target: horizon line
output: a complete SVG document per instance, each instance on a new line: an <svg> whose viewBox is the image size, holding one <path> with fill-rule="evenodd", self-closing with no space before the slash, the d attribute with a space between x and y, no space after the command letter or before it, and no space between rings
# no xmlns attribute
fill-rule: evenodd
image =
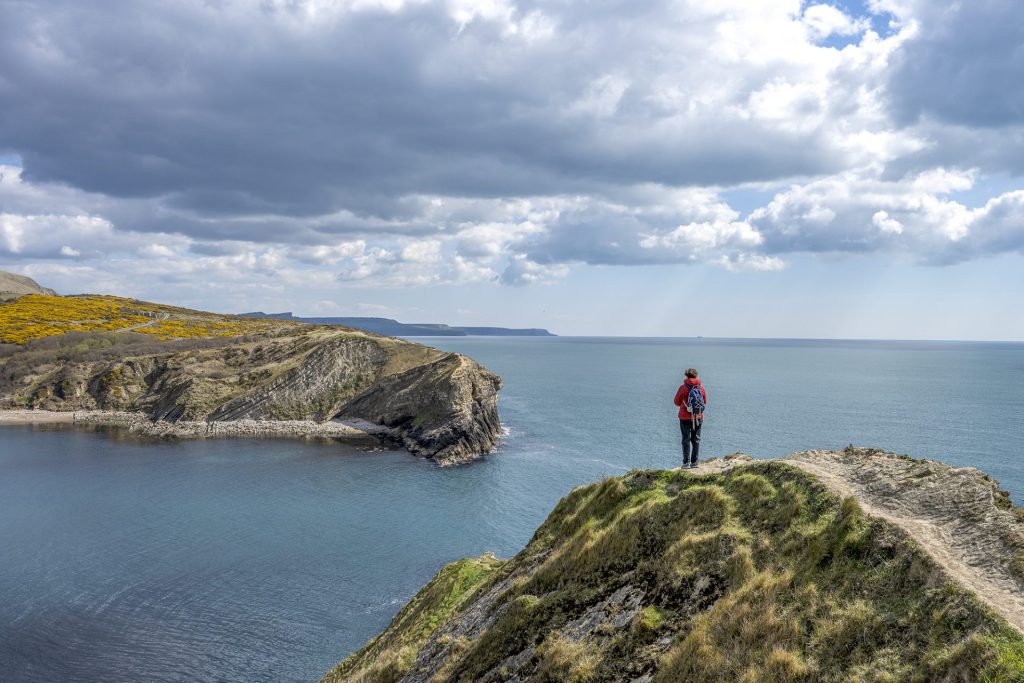
<svg viewBox="0 0 1024 683"><path fill-rule="evenodd" d="M1024 345L1024 340L998 339L930 339L851 337L780 337L758 336L716 336L640 335L594 334L560 334L548 331L552 337L524 335L504 335L500 336L484 335L463 335L467 337L490 338L504 338L513 337L533 339L568 338L585 338L598 339L602 338L621 339L707 340L722 341L789 341L870 342L929 343L966 343L989 344L1007 344ZM452 339L463 338L463 336L437 335L404 335L410 338ZM496 327L504 329L518 329L491 325L459 325L451 327Z"/></svg>

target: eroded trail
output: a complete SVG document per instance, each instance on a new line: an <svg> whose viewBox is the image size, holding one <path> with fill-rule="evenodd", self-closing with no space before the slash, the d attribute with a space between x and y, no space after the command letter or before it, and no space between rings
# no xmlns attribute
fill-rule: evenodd
<svg viewBox="0 0 1024 683"><path fill-rule="evenodd" d="M782 460L817 477L840 497L856 497L866 513L885 519L906 531L956 581L970 590L1017 629L1024 632L1024 542L1024 524L1013 510L997 502L1002 498L995 483L974 467L957 468L931 461L917 461L863 449L853 449L848 452L813 451L796 453Z"/></svg>
<svg viewBox="0 0 1024 683"><path fill-rule="evenodd" d="M121 333L133 331L144 328L150 327L169 318L169 313L160 313L159 316L148 321L117 330L115 332Z"/></svg>

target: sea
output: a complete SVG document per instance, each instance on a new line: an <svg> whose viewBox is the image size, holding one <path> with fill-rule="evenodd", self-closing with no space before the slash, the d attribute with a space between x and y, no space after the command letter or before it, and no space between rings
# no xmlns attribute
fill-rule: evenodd
<svg viewBox="0 0 1024 683"><path fill-rule="evenodd" d="M473 464L445 470L401 451L360 451L338 442L267 439L148 442L117 432L61 426L0 427L0 680L7 682L313 681L384 628L401 606L445 563L489 551L506 558L521 550L557 501L574 487L639 468L670 468L680 464L679 427L672 399L687 367L699 368L709 399L703 434L703 458L743 452L759 459L800 450L869 446L986 470L1024 506L1024 344L996 343L599 338L419 338L419 342L470 355L504 378L499 410L506 432L496 452Z"/></svg>

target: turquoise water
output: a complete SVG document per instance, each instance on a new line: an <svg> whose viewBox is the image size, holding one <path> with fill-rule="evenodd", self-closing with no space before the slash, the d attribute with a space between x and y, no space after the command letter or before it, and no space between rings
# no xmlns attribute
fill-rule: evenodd
<svg viewBox="0 0 1024 683"><path fill-rule="evenodd" d="M490 550L507 557L521 548L558 498L573 486L635 467L670 467L678 464L678 425L671 402L682 367L700 367L710 398L703 446L706 456L741 451L767 458L800 449L869 445L986 469L1024 504L1024 419L1024 345L862 343L701 340L445 338L428 343L472 355L505 378L500 410L509 434L496 454L477 464L445 471L401 452L359 453L339 444L262 440L148 443L75 429L8 427L0 429L0 675L3 681L311 681L386 625L396 610L445 562Z"/></svg>

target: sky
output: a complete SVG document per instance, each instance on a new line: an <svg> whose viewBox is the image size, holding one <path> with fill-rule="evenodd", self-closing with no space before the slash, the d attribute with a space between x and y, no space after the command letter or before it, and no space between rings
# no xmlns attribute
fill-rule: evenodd
<svg viewBox="0 0 1024 683"><path fill-rule="evenodd" d="M828 3L792 0L172 0L0 0L0 269L23 273L63 293L110 293L222 312L289 311L308 316L372 315L416 322L549 328L559 334L602 335L1024 340L1024 49L1024 4L1013 0L875 0Z"/></svg>

